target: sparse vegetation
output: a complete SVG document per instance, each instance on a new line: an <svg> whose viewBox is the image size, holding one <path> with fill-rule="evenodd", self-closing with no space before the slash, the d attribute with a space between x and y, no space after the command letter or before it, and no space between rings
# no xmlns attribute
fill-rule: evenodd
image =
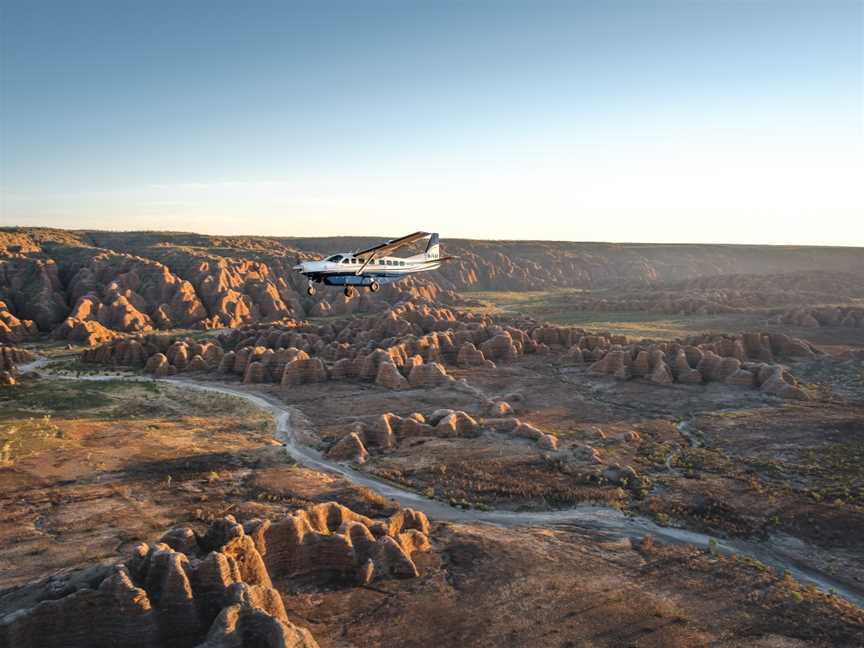
<svg viewBox="0 0 864 648"><path fill-rule="evenodd" d="M721 331L735 331L754 326L764 326L764 317L737 314L723 315L673 315L641 311L631 312L615 312L586 310L570 302L576 297L583 296L589 292L584 289L551 289L544 291L527 291L523 292L493 291L465 292L467 298L480 302L481 306L469 306L468 311L492 315L527 315L557 324L582 326L587 329L661 340L682 337L702 332L707 329Z"/></svg>
<svg viewBox="0 0 864 648"><path fill-rule="evenodd" d="M62 444L65 435L62 429L53 422L50 415L46 415L36 418L31 417L12 423L8 422L0 423L0 463L14 463L21 458L33 453Z"/></svg>

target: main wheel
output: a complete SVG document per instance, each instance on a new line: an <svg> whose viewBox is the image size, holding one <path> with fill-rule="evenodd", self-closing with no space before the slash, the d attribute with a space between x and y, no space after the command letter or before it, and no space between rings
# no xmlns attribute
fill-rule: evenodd
<svg viewBox="0 0 864 648"><path fill-rule="evenodd" d="M376 292L380 289L380 285L377 281L373 281L369 286L370 291L374 293L375 292Z"/></svg>
<svg viewBox="0 0 864 648"><path fill-rule="evenodd" d="M309 296L313 296L316 294L316 290L314 286L310 283L307 287L307 291L306 291Z"/></svg>
<svg viewBox="0 0 864 648"><path fill-rule="evenodd" d="M349 298L353 296L354 292L353 288L347 285L344 289L344 295Z"/></svg>

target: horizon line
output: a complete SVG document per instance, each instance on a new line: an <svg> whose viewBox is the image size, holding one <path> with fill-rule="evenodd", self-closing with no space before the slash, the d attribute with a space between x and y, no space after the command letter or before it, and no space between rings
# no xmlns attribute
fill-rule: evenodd
<svg viewBox="0 0 864 648"><path fill-rule="evenodd" d="M706 246L725 247L812 248L816 249L820 248L864 250L864 244L858 245L790 243L749 243L727 242L670 242L583 240L552 239L502 238L481 238L449 237L441 235L442 241L466 242L479 241L511 243L551 243L583 245L636 246L672 246L681 247ZM124 234L194 235L204 237L236 238L241 239L279 239L302 240L358 238L363 239L388 240L394 237L364 234L314 235L241 234L206 233L180 230L136 230L92 228L68 228L34 225L1 225L0 231L25 230L36 230L86 233L91 232Z"/></svg>

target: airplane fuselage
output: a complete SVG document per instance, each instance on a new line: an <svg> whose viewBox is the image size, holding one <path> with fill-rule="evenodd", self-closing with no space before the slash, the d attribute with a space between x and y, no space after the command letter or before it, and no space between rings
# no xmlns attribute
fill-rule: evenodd
<svg viewBox="0 0 864 648"><path fill-rule="evenodd" d="M435 258L430 259L412 258L383 257L373 259L363 267L367 259L362 256L356 256L352 253L343 253L331 256L324 260L302 262L293 268L312 281L322 282L328 285L369 285L374 280L382 284L391 282L415 273L434 270L440 267L440 262Z"/></svg>
<svg viewBox="0 0 864 648"><path fill-rule="evenodd" d="M315 294L314 283L344 286L346 296L353 294L353 287L366 286L373 292L378 290L381 284L390 283L412 274L434 270L440 267L442 261L450 257L441 257L438 237L437 233L416 232L407 236L378 245L363 251L345 252L333 255L321 260L301 262L294 266L295 270L306 276L308 281L307 292L310 296ZM424 252L407 258L391 256L392 252L426 238L430 239Z"/></svg>

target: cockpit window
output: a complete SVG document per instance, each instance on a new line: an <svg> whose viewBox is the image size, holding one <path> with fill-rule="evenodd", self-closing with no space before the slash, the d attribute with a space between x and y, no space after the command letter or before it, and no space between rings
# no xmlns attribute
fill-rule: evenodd
<svg viewBox="0 0 864 648"><path fill-rule="evenodd" d="M328 262L338 262L343 258L342 255L336 254L338 255L334 255L327 259Z"/></svg>

